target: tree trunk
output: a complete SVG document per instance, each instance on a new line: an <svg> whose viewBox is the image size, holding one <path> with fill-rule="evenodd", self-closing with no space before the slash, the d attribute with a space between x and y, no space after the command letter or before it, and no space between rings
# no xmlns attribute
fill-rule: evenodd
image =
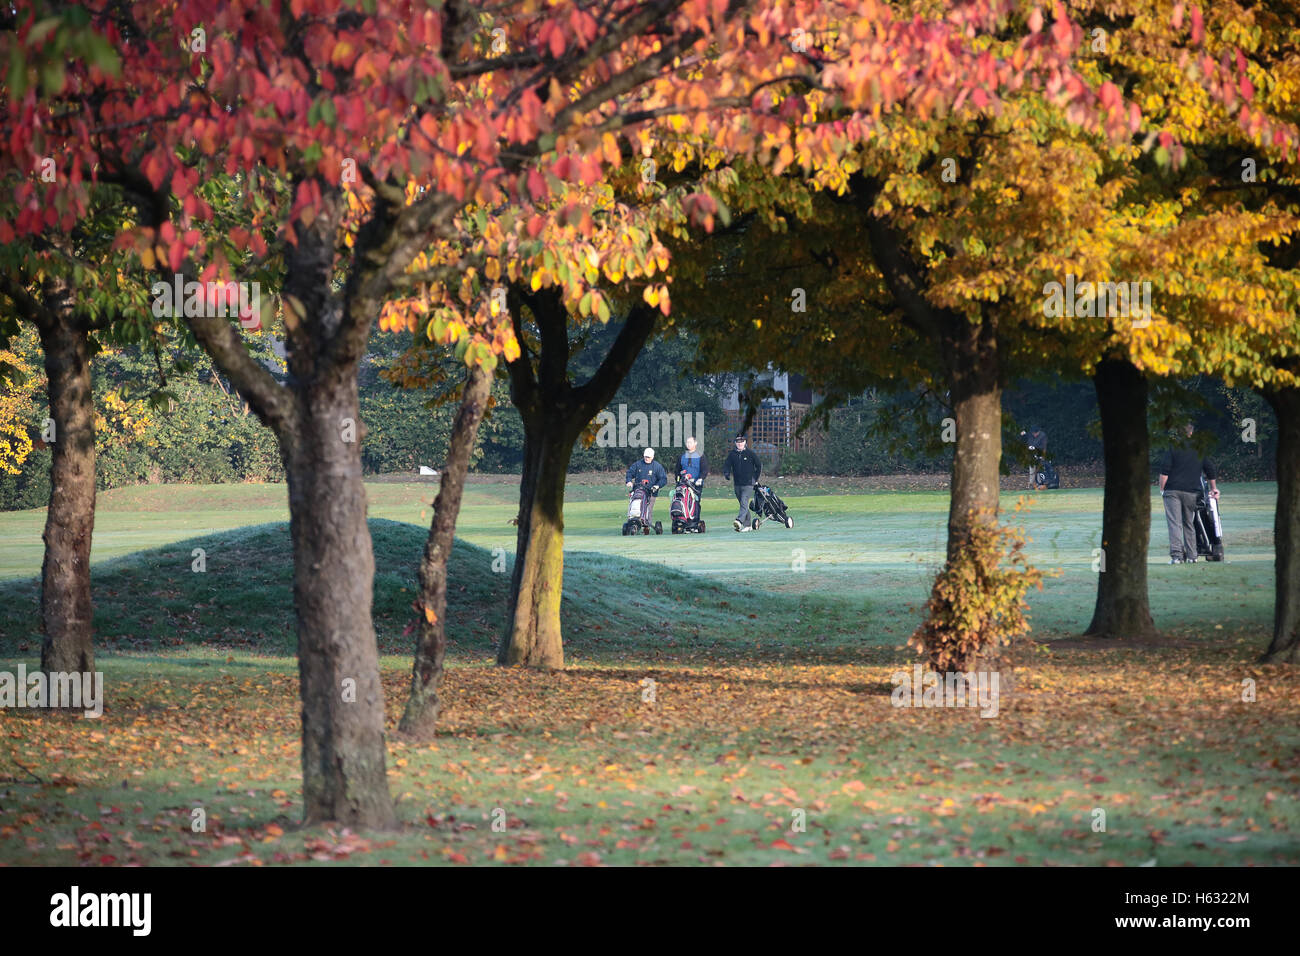
<svg viewBox="0 0 1300 956"><path fill-rule="evenodd" d="M1149 608L1147 565L1151 521L1149 436L1147 424L1147 379L1137 367L1125 359L1106 359L1098 364L1094 377L1102 427L1105 474L1102 538L1095 611L1085 635L1106 638L1148 637L1157 634Z"/></svg>
<svg viewBox="0 0 1300 956"><path fill-rule="evenodd" d="M947 550L947 561L952 562L967 545L972 527L977 523L996 525L999 504L1001 446L1001 395L995 325L986 317L977 323L954 322L942 337L940 344L942 358L948 374L956 427L956 446L953 460Z"/></svg>
<svg viewBox="0 0 1300 956"><path fill-rule="evenodd" d="M571 353L567 329L570 319L558 290L546 289L534 295L517 283L511 285L508 302L517 340L527 343L521 319L525 304L537 323L539 350L526 347L520 358L508 364L512 401L520 413L525 429L524 465L521 481L516 555L506 621L498 648L498 664L558 669L564 663L560 614L563 576L563 500L568 467L574 443L606 403L610 401L654 329L659 311L640 301L633 305L618 335L589 381L575 388L567 377Z"/></svg>
<svg viewBox="0 0 1300 956"><path fill-rule="evenodd" d="M43 672L93 672L93 614L89 566L95 510L95 442L92 387L87 331L60 315L38 326L47 376L50 413L54 423L50 497L44 533L45 550L42 574L41 610L43 635L41 665Z"/></svg>
<svg viewBox="0 0 1300 956"><path fill-rule="evenodd" d="M1279 430L1276 457L1278 491L1274 535L1275 557L1275 604L1273 637L1261 661L1294 663L1300 660L1300 387L1266 389L1263 393L1275 412Z"/></svg>
<svg viewBox="0 0 1300 956"><path fill-rule="evenodd" d="M563 501L568 466L576 433L558 413L525 419L526 434L516 554L506 625L498 651L498 664L558 669L564 662L560 616L563 575Z"/></svg>
<svg viewBox="0 0 1300 956"><path fill-rule="evenodd" d="M383 689L379 677L377 643L371 616L374 564L359 451L361 436L356 366L335 365L310 385L296 386L297 434L281 438L288 481L294 557L294 598L297 623L303 730L304 819L307 824L334 821L355 827L388 828L396 821L386 778Z"/></svg>
<svg viewBox="0 0 1300 956"><path fill-rule="evenodd" d="M492 375L476 364L468 370L459 410L452 431L431 525L419 569L419 603L421 611L410 694L399 727L400 732L419 737L433 737L440 710L439 689L443 678L446 641L447 564L453 546L455 529L471 455L491 391Z"/></svg>

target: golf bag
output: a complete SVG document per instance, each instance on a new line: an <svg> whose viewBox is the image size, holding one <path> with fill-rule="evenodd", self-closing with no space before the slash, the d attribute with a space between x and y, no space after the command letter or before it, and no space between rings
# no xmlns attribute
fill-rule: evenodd
<svg viewBox="0 0 1300 956"><path fill-rule="evenodd" d="M764 521L774 519L788 528L793 528L793 519L788 513L786 503L774 493L768 485L754 485L754 495L750 502L750 511L757 515L752 519L751 526L753 530L758 530Z"/></svg>
<svg viewBox="0 0 1300 956"><path fill-rule="evenodd" d="M1052 462L1039 457L1036 463L1035 484L1037 489L1042 490L1059 489L1060 485L1059 475Z"/></svg>
<svg viewBox="0 0 1300 956"><path fill-rule="evenodd" d="M691 475L683 473L678 479L670 507L671 533L705 533L705 524L700 515L700 496Z"/></svg>
<svg viewBox="0 0 1300 956"><path fill-rule="evenodd" d="M652 490L648 480L643 480L629 492L629 504L627 518L622 527L622 534L625 536L638 533L649 534L652 527L657 535L662 533L662 522L656 522L652 525L651 520L657 490Z"/></svg>
<svg viewBox="0 0 1300 956"><path fill-rule="evenodd" d="M1223 535L1217 500L1210 495L1210 491L1207 480L1202 476L1200 483L1201 487L1197 500L1197 510L1192 521L1196 532L1198 556L1210 561L1224 561Z"/></svg>

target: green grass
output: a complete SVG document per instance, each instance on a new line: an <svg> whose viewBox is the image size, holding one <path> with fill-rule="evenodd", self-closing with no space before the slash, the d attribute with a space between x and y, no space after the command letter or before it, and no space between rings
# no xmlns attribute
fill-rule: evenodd
<svg viewBox="0 0 1300 956"><path fill-rule="evenodd" d="M715 519L706 535L623 538L617 531L626 509L620 489L579 485L566 508L567 592L573 614L588 600L616 608L627 589L635 594L676 569L738 594L733 604L782 615L809 595L826 624L796 628L790 638L834 644L901 643L910 632L942 558L948 498L938 491L815 495L789 499L796 524L791 531L770 523L742 537L728 528L735 501L716 492L705 498L705 517ZM278 610L289 597L290 568L282 554L265 552L274 545L269 528L213 539L212 533L288 520L284 486L227 485L202 487L172 486L127 489L100 495L92 559L97 569L97 631L103 640L154 646L194 617L200 629L242 646L292 649L288 616ZM1149 574L1152 605L1157 624L1172 636L1191 639L1232 635L1263 642L1273 594L1272 518L1275 484L1227 485L1223 501L1228 560L1222 564L1168 567L1160 499L1154 498ZM1062 573L1029 596L1033 625L1040 640L1077 634L1087 624L1095 595L1094 549L1100 545L1101 490L1081 489L1039 494L1029 511L1014 515L1015 495L1003 496L1009 520L1022 523L1032 540L1026 553L1037 567ZM433 491L429 484L368 484L371 517L391 519L377 535L396 535L389 543L377 539L376 623L385 649L405 627L416 563L427 526ZM40 572L42 512L0 513L0 635L32 641L36 590L29 577ZM515 489L508 484L469 485L458 529L459 537L484 551L462 551L467 562L490 565L493 549L514 552ZM453 609L462 583L483 613L466 617L469 647L497 626L483 617L499 602L501 582L472 574L453 586ZM652 565L613 579L609 594L596 573L612 556ZM201 576L189 571L192 547L205 548L209 570ZM588 630L579 616L567 636L579 647ZM137 599L135 578L144 578L147 605ZM656 517L667 520L667 498L661 496ZM110 563L130 555L143 566Z"/></svg>
<svg viewBox="0 0 1300 956"><path fill-rule="evenodd" d="M390 739L390 779L403 829L362 839L333 828L302 828L289 538L283 486L152 487L102 494L93 553L97 643L109 693L101 721L13 709L0 714L0 862L21 863L582 863L1026 863L1299 864L1300 707L1286 671L1252 664L1267 640L1272 598L1272 485L1227 485L1223 502L1229 562L1168 567L1157 508L1150 567L1153 614L1171 642L1161 647L1021 646L1002 668L1013 684L992 721L968 710L892 708L891 675L913 659L904 648L941 557L947 496L930 492L850 493L842 485L788 498L796 524L739 536L726 527L733 499L705 498L708 535L623 538L621 487L577 486L566 510L565 671L550 675L491 666L507 583L497 548L513 549L514 487L504 483L469 486L451 567L445 719L433 744ZM1084 489L1041 494L1023 519L1035 565L1063 572L1029 597L1035 638L1048 642L1078 634L1092 611L1101 492ZM376 483L368 486L376 562L375 613L391 731L407 681L415 565L427 530L430 485ZM42 513L0 514L0 671L37 662L36 606ZM194 547L206 550L207 572L190 571ZM1242 703L1241 680L1256 680L1258 700ZM207 813L207 832L191 831L192 809ZM1107 810L1107 832L1092 831L1094 809ZM499 807L510 826L498 834L490 825ZM655 680L655 702L642 701L645 679ZM806 833L790 831L797 810L807 818Z"/></svg>

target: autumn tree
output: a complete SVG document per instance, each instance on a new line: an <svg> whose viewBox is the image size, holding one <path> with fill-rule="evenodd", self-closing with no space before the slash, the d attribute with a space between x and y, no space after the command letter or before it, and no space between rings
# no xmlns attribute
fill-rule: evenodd
<svg viewBox="0 0 1300 956"><path fill-rule="evenodd" d="M1104 39L1092 60L1096 70L1122 87L1142 107L1150 128L1163 130L1161 144L1150 159L1132 163L1129 208L1144 215L1145 240L1131 259L1131 274L1152 282L1162 336L1141 336L1106 353L1095 374L1107 454L1107 488L1102 541L1106 563L1089 634L1130 637L1152 629L1144 581L1149 525L1148 435L1144 413L1149 377L1210 373L1230 383L1249 382L1280 401L1280 421L1295 374L1289 359L1296 351L1294 256L1287 244L1297 229L1295 98L1299 76L1290 50L1297 34L1294 2L1207 7L1134 1L1086 13L1088 25ZM1297 586L1290 585L1295 529L1288 506L1289 470L1279 447L1278 584L1275 636L1294 628ZM1166 146L1177 153L1178 164L1160 162Z"/></svg>
<svg viewBox="0 0 1300 956"><path fill-rule="evenodd" d="M207 296L183 317L193 334L280 442L288 477L302 692L305 818L384 827L394 820L384 770L383 706L370 608L373 565L359 468L356 372L370 329L388 302L456 275L470 282L456 306L468 320L443 332L502 355L514 341L510 326L488 306L490 290L457 258L423 272L412 265L438 242L455 243L470 257L492 244L518 243L550 199L552 183L593 184L608 160L607 132L629 136L657 117L690 111L707 127L706 107L723 96L748 119L726 136L734 149L750 149L775 117L770 99L753 95L779 76L772 52L802 9L720 0L670 0L602 5L511 3L482 12L464 3L365 2L357 5L311 0L266 4L186 0L174 5L90 3L81 15L121 58L117 74L84 56L71 56L40 90L9 78L4 125L16 215L0 223L0 237L77 229L93 179L120 187L139 213L119 234L117 245L164 278L226 283L242 276L197 225L213 217L196 186L219 173L244 177L247 224L229 237L255 259L276 261L290 377L282 386L251 358L231 317L215 314ZM41 3L16 4L16 50L41 54L49 38ZM72 188L53 189L29 175L39 157L58 154ZM903 72L858 97L894 99L910 77ZM363 185L370 195L368 210L353 217L346 187ZM712 48L724 51L719 60L684 71L683 62ZM878 48L866 45L843 68L863 65ZM910 28L917 46L930 42L919 24Z"/></svg>
<svg viewBox="0 0 1300 956"><path fill-rule="evenodd" d="M1133 361L1161 372L1184 360L1188 317L1208 311L1212 329L1264 287L1218 277L1205 249L1234 249L1233 266L1249 261L1252 242L1275 240L1286 228L1274 215L1194 214L1195 222L1182 222L1184 199L1163 197L1131 171L1134 163L1144 164L1156 174L1182 156L1173 135L1153 119L1142 129L1134 106L1084 52L1080 72L1097 91L1102 109L1128 117L1131 146L1112 134L1101 138L1085 113L1053 103L1050 89L1025 89L994 102L984 90L949 116L885 123L882 133L811 182L858 211L857 226L871 255L852 250L842 224L844 212L819 197L816 229L798 229L805 268L824 265L796 295L767 283L753 330L723 317L714 327L726 355L767 353L781 341L786 363L833 393L851 391L910 368L951 402L955 439L948 561L963 555L972 519L996 520L1002 381L1047 366L1095 370L1109 433L1107 549L1122 543L1102 586L1093 626L1109 633L1149 633L1145 578L1149 507L1145 437L1144 393ZM1157 291L1167 293L1153 315L1110 309L1094 283L1153 276ZM1049 314L1046 292L1072 275L1080 277L1081 302ZM1164 75L1178 78L1189 53L1177 37L1161 45ZM1066 45L1080 37L1060 15L1049 32ZM1142 419L1140 440L1126 443L1119 418ZM1040 12L1025 6L1025 23L1031 34L1043 29ZM1172 24L1155 17L1146 27L1164 36ZM1200 243L1190 262L1167 254ZM740 257L772 262L753 248ZM728 279L728 263L722 262L715 278ZM736 301L713 288L714 301ZM1134 504L1127 513L1114 505L1118 500ZM811 315L795 314L806 300ZM929 360L916 348L929 342ZM778 258L778 269L799 266Z"/></svg>
<svg viewBox="0 0 1300 956"><path fill-rule="evenodd" d="M33 449L32 435L27 421L30 403L37 384L36 376L26 354L25 343L20 333L19 337L0 350L0 472L17 475Z"/></svg>
<svg viewBox="0 0 1300 956"><path fill-rule="evenodd" d="M990 90L1017 88L1031 69L1052 73L1055 95L1080 119L1114 132L1133 123L1132 113L1117 100L1104 102L1068 68L1079 30L1062 19L1050 38L1037 30L1007 45L1004 60L968 39L1000 18L974 6L949 13L949 25L924 27L923 20L899 17L880 9L877 32L843 16L845 8L827 4L806 6L796 16L799 32L780 58L780 83L770 91L777 123L764 114L764 136L735 141L731 131L751 129L752 112L723 111L721 125L673 116L651 127L641 144L665 170L691 173L696 184L683 195L670 192L651 227L676 238L678 255L699 239L680 224L702 220L710 232L715 216L725 214L723 181L738 182L734 173L718 166L727 161L751 163L777 174L796 163L823 187L843 177L842 156L880 134L882 112L901 125L972 97L976 104L990 105ZM560 605L563 476L573 442L612 392L647 335L657 305L671 321L667 284L629 290L626 282L665 268L668 257L658 252L636 254L633 268L606 253L570 244L567 252L531 262L529 290L514 286L510 295L535 321L537 348L509 364L514 398L529 433L521 498L519 546L505 636L498 661L557 667L562 661ZM618 301L631 303L620 338L590 383L574 387L565 375L566 318L600 311L601 291L585 291L587 283L603 278ZM990 407L980 381L989 349L987 337L967 330L964 318L951 311L942 317L947 331L936 333L954 370L966 430L972 435L984 433L974 407ZM984 459L962 469L954 522L964 523L991 486L965 477L986 469ZM929 49L950 67L941 74L909 58L908 50ZM889 73L873 73L865 66L874 56L889 59ZM958 447L964 461L975 455L970 439ZM992 453L994 508L998 455ZM547 285L561 286L562 294L541 295ZM638 234L623 228L620 237ZM960 531L951 547L960 548Z"/></svg>
<svg viewBox="0 0 1300 956"><path fill-rule="evenodd" d="M43 359L49 417L41 428L41 440L52 447L50 496L46 514L41 586L42 671L50 672L93 672L94 660L90 562L96 496L95 431L91 373L92 356L104 342L152 341L158 333L154 323L145 320L145 293L137 271L125 256L110 249L124 206L115 189L101 186L75 234L58 233L10 242L0 253L0 299L9 305L0 333L0 343L16 334L19 321L37 331ZM57 171L47 166L47 174L57 177Z"/></svg>

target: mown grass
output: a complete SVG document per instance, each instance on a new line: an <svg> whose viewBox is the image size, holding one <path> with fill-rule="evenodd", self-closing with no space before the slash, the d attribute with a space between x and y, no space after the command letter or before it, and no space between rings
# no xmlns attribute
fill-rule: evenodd
<svg viewBox="0 0 1300 956"><path fill-rule="evenodd" d="M451 566L449 671L442 728L432 743L390 738L390 783L403 827L393 834L350 834L337 827L302 828L289 539L280 489L228 485L225 489L157 488L107 495L97 522L96 625L108 702L100 721L13 708L0 714L0 862L97 864L770 863L1294 864L1300 861L1300 705L1286 670L1252 663L1267 638L1271 593L1271 485L1225 488L1229 564L1165 567L1159 535L1152 541L1152 597L1157 620L1172 640L1160 647L1020 645L1002 666L1010 686L991 720L970 709L892 707L893 674L914 659L904 648L942 547L945 496L927 492L790 496L796 528L622 539L618 488L569 505L564 610L568 667L557 674L510 670L491 665L506 589L502 548L513 548L510 488L472 486ZM375 613L391 732L396 727L408 678L414 571L425 532L419 513L432 496L428 485L370 486L376 564ZM1051 641L1077 634L1091 609L1100 492L1081 490L1042 496L1024 517L1034 563L1063 572L1031 597L1036 639ZM0 671L36 664L36 550L0 587ZM0 515L0 542L30 534L36 514ZM206 550L207 572L190 570L194 547ZM1243 680L1254 681L1255 700L1243 701ZM714 494L705 515L727 514Z"/></svg>

